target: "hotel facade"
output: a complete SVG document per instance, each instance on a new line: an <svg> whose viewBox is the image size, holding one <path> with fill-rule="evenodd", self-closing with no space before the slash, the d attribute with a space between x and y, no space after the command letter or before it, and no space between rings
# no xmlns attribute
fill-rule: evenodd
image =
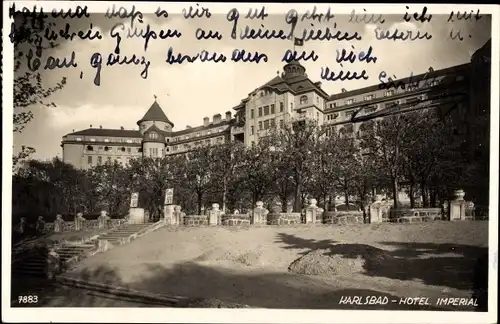
<svg viewBox="0 0 500 324"><path fill-rule="evenodd" d="M488 88L482 76L480 89L475 86L478 77L474 71L487 71L476 58L480 55L476 53L470 63L439 70L430 69L426 73L392 81L392 85L376 85L354 90L343 89L340 94L328 95L322 88L321 82L314 82L308 78L305 68L298 62L292 62L285 65L282 73L256 89L233 108L235 115L228 111L224 115L216 114L211 120L207 117L203 118L203 124L176 131L173 124L156 101L151 106L143 117L137 122L138 129L105 129L101 127L91 127L65 135L62 140L63 161L71 164L78 168L85 169L110 161L116 161L125 165L130 159L143 156L154 157L183 153L204 145L214 145L238 140L248 146L267 135L267 129L297 120L312 119L321 125L329 125L332 131L349 133L355 136L362 136L363 125L376 118L423 109L437 109L443 115L453 113L457 122L457 133L466 134L476 142L477 137L471 123L471 112L489 110L482 93L470 95L471 90L483 91ZM481 57L491 55L484 47L476 52L482 52ZM356 122L352 122L352 114L356 111ZM482 119L485 114L473 113Z"/></svg>

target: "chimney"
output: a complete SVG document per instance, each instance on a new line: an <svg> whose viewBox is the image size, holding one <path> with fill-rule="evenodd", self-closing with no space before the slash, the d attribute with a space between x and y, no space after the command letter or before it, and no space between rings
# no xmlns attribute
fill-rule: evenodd
<svg viewBox="0 0 500 324"><path fill-rule="evenodd" d="M213 116L213 124L218 124L221 120L221 114L217 114Z"/></svg>
<svg viewBox="0 0 500 324"><path fill-rule="evenodd" d="M124 127L122 126L119 128L122 130L124 130Z"/></svg>
<svg viewBox="0 0 500 324"><path fill-rule="evenodd" d="M203 120L203 124L204 126L208 126L209 124L209 117L204 117Z"/></svg>
<svg viewBox="0 0 500 324"><path fill-rule="evenodd" d="M102 125L100 125L99 128L102 129Z"/></svg>
<svg viewBox="0 0 500 324"><path fill-rule="evenodd" d="M232 116L230 115L232 115L230 111L227 111L225 114L225 118L228 123L230 121Z"/></svg>
<svg viewBox="0 0 500 324"><path fill-rule="evenodd" d="M348 91L344 88L341 89L342 93L344 93Z"/></svg>
<svg viewBox="0 0 500 324"><path fill-rule="evenodd" d="M322 84L319 80L318 82L316 82L314 83L316 87L321 88Z"/></svg>

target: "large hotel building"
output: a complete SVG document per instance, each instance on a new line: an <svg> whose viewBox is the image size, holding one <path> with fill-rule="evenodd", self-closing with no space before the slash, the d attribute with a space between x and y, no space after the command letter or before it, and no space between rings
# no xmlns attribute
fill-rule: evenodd
<svg viewBox="0 0 500 324"><path fill-rule="evenodd" d="M170 121L156 100L137 123L139 129L107 129L100 127L92 127L65 135L62 140L63 161L83 169L111 161L117 161L126 164L129 159L144 156L158 157L186 152L202 145L224 143L228 141L240 141L250 145L266 134L267 129L292 121L306 118L315 119L318 123L331 125L332 130L349 133L354 136L361 135L364 123L374 118L381 118L387 115L407 112L423 108L437 108L441 114L452 114L457 121L457 134L468 134L472 143L477 143L479 137L488 137L489 133L482 127L478 136L478 126L472 121L489 115L489 85L484 83L489 81L491 40L474 54L470 63L439 70L430 69L427 73L393 81L393 86L385 88L379 85L348 91L343 88L341 93L329 95L322 89L321 82L314 82L309 79L303 66L298 62L292 62L285 65L282 73L253 91L234 108L234 117L229 110L224 116L217 114L211 119L205 116L202 125L174 131L174 123ZM352 112L359 111L357 115L359 122L351 122Z"/></svg>

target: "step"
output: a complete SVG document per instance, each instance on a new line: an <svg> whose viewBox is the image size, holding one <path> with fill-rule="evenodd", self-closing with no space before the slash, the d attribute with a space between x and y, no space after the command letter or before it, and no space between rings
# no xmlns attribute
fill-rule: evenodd
<svg viewBox="0 0 500 324"><path fill-rule="evenodd" d="M37 276L46 276L46 271L35 270L31 269L24 269L20 270L14 270L13 272L16 274L23 274Z"/></svg>
<svg viewBox="0 0 500 324"><path fill-rule="evenodd" d="M31 271L45 271L47 270L47 266L46 265L34 266L23 265L22 267L21 265L19 266L12 267L12 271L22 271L26 270Z"/></svg>

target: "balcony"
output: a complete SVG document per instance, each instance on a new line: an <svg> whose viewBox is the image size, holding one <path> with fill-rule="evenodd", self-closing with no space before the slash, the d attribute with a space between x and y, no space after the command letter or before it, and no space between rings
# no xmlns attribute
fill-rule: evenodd
<svg viewBox="0 0 500 324"><path fill-rule="evenodd" d="M235 135L239 134L243 134L244 132L244 127L234 126L231 129L231 134Z"/></svg>

